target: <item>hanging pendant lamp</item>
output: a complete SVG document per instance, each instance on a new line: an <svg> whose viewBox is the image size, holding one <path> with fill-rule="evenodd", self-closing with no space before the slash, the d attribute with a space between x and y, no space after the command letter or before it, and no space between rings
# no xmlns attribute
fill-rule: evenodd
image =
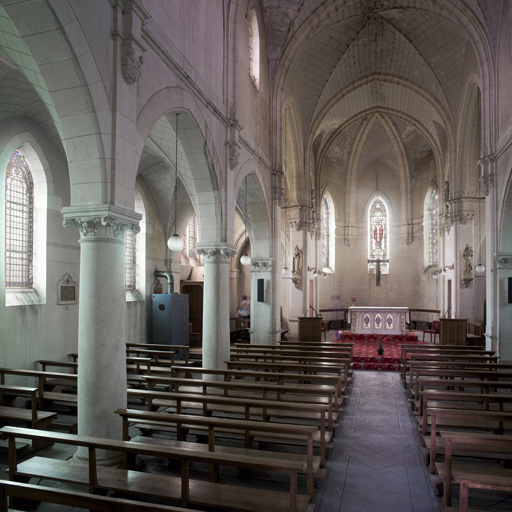
<svg viewBox="0 0 512 512"><path fill-rule="evenodd" d="M478 248L480 245L481 237L480 239L481 231L481 227L480 206L480 200L481 186L481 182L479 178L479 187L478 208L479 212L478 219ZM479 273L480 274L484 272L485 271L485 267L480 261L475 267L475 272ZM479 252L479 256L481 257L481 249Z"/></svg>
<svg viewBox="0 0 512 512"><path fill-rule="evenodd" d="M174 199L174 204L175 208L174 215L174 234L168 239L167 244L170 251L175 252L181 252L183 248L183 238L176 232L177 218L177 189L178 167L178 118L179 114L176 112L176 120L175 143L175 176Z"/></svg>

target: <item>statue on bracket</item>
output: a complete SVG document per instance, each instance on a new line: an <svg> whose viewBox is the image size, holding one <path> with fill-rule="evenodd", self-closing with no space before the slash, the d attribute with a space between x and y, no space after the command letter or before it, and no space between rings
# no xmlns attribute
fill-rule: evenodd
<svg viewBox="0 0 512 512"><path fill-rule="evenodd" d="M473 253L473 249L467 244L463 251L462 256L463 261L462 272L462 280L465 287L469 285L473 278L473 267L472 263Z"/></svg>

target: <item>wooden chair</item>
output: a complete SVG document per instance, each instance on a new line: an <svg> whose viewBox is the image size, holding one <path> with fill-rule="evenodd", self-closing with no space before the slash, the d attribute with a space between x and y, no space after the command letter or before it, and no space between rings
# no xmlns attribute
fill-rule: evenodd
<svg viewBox="0 0 512 512"><path fill-rule="evenodd" d="M431 343L435 343L436 337L439 333L440 329L440 321L436 320L435 319L432 323L430 328L425 328L428 326L424 325L423 334L423 343L425 340L425 334L428 333L430 334L430 341ZM432 334L434 338L433 342L432 340Z"/></svg>
<svg viewBox="0 0 512 512"><path fill-rule="evenodd" d="M202 344L202 332L197 332L193 331L193 327L192 322L189 322L189 338L190 346L201 346Z"/></svg>

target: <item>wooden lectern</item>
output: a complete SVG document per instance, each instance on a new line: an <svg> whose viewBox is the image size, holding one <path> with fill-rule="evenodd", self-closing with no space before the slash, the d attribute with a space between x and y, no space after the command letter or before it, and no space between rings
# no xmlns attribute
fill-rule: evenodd
<svg viewBox="0 0 512 512"><path fill-rule="evenodd" d="M298 341L306 341L321 342L321 336L322 316L316 317L298 317Z"/></svg>
<svg viewBox="0 0 512 512"><path fill-rule="evenodd" d="M467 345L467 319L452 319L440 318L440 344L445 345Z"/></svg>

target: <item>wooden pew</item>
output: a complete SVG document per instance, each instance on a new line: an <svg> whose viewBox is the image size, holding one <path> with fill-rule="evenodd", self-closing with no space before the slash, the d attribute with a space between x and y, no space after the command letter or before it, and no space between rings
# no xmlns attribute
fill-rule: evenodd
<svg viewBox="0 0 512 512"><path fill-rule="evenodd" d="M3 420L27 423L33 428L45 429L49 427L57 415L55 412L44 411L38 409L38 387L14 386L0 384L0 416ZM12 406L12 402L15 397L29 397L31 406L30 409Z"/></svg>
<svg viewBox="0 0 512 512"><path fill-rule="evenodd" d="M438 450L438 433L441 428L445 429L449 427L453 430L464 430L482 433L485 431L502 435L505 433L504 424L510 424L512 421L512 412L485 411L453 409L446 409L430 408L430 433L428 429L422 431L424 438L429 437L430 447L429 448L430 455L429 468L431 473L435 473L435 467Z"/></svg>
<svg viewBox="0 0 512 512"><path fill-rule="evenodd" d="M499 464L492 465L488 464L457 464L453 459L453 453L462 448L467 454L469 452L474 460L478 458L487 459L489 452L493 455L501 453L510 457L512 453L512 436L458 433L459 432L442 432L446 447L445 454L445 463L436 463L437 471L444 484L444 496L445 512L456 510L451 507L452 495L452 484L459 484L460 488L459 503L459 511L468 512L468 496L470 488L498 491L512 492L512 469L503 467Z"/></svg>
<svg viewBox="0 0 512 512"><path fill-rule="evenodd" d="M200 388L202 394L207 395L219 390L223 392L225 396L232 396L240 398L260 398L264 400L272 399L276 400L308 402L312 401L308 396L313 395L313 403L323 403L314 398L317 393L327 398L329 410L332 411L333 405L333 391L329 393L324 389L317 386L305 385L281 385L263 382L236 382L210 381L198 379L185 379L147 376L149 390L154 390L158 384L171 387L172 391L190 393L193 388ZM327 448L331 440L332 432L327 430L323 436L319 430L313 441L319 448L321 458L325 460ZM307 393L301 401L297 393Z"/></svg>
<svg viewBox="0 0 512 512"><path fill-rule="evenodd" d="M190 349L189 345L173 345L163 344L143 343L127 342L125 346L129 349L134 349L139 348L152 350L163 351L183 353L185 357L185 361L188 365L189 361Z"/></svg>
<svg viewBox="0 0 512 512"><path fill-rule="evenodd" d="M222 453L188 450L160 445L155 446L132 442L69 434L49 433L41 430L10 427L2 427L0 433L8 436L10 445L9 464L9 478L37 477L85 485L91 494L100 489L144 495L180 502L182 507L194 505L233 509L241 508L255 512L272 510L305 511L310 500L309 496L297 493L297 474L301 469L301 463L287 460L272 460ZM189 469L190 463L203 463L214 467L225 466L289 474L289 493L223 484L212 481L205 482L195 479L190 479ZM16 459L15 453L11 448L16 437L45 440L86 448L89 454L88 464L78 463L44 457L33 457L20 463ZM181 477L137 471L131 469L100 466L96 463L96 450L105 450L118 452L125 457L138 455L152 457L160 457L180 461Z"/></svg>
<svg viewBox="0 0 512 512"><path fill-rule="evenodd" d="M495 355L495 351L486 351L481 347L457 345L422 344L416 343L414 344L400 344L401 350L401 375L404 385L407 381L406 376L408 354L420 352L427 353L455 353L459 352L468 353L478 353L476 354L484 353L490 355Z"/></svg>
<svg viewBox="0 0 512 512"><path fill-rule="evenodd" d="M5 480L0 480L0 512L6 512L13 509L13 500L17 498L42 503L50 503L78 509L89 509L98 512L139 512L143 511L148 512L190 512L190 509L128 499L91 494L69 489L65 489Z"/></svg>
<svg viewBox="0 0 512 512"><path fill-rule="evenodd" d="M349 383L351 379L349 373L349 365L337 363L328 363L304 364L289 362L268 362L246 361L224 361L228 369L248 370L249 369L261 371L289 372L309 374L317 374L333 373L344 377L345 383Z"/></svg>
<svg viewBox="0 0 512 512"><path fill-rule="evenodd" d="M140 429L145 430L167 431L171 429L176 432L178 441L186 441L187 435L191 430L202 433L207 432L209 450L215 453L215 436L243 439L245 449L251 449L253 441L278 443L284 444L298 440L300 445L306 446L306 468L302 467L298 468L298 472L305 472L307 476L307 491L310 496L314 494L313 477L313 443L319 428L312 425L294 425L282 423L224 418L209 417L196 415L179 414L163 412L149 412L126 409L117 409L115 413L121 415L123 422L123 439L129 439L129 427L132 422Z"/></svg>
<svg viewBox="0 0 512 512"><path fill-rule="evenodd" d="M0 384L6 384L6 376L10 375L26 379L33 379L37 380L39 407L41 411L43 408L43 393L48 386L47 383L52 380L61 382L64 385L71 388L77 388L77 374L58 372L53 372L38 370L19 369L11 368L0 368Z"/></svg>
<svg viewBox="0 0 512 512"><path fill-rule="evenodd" d="M464 380L478 380L482 382L512 382L512 371L508 370L503 371L497 370L490 371L486 369L463 369L451 368L447 369L443 368L416 368L413 373L412 378L413 384L413 388L409 390L412 400L419 396L419 391L422 380L443 379L448 385L456 386Z"/></svg>
<svg viewBox="0 0 512 512"><path fill-rule="evenodd" d="M467 410L482 410L484 405L486 410L496 410L500 412L504 412L504 403L512 404L512 394L508 393L474 393L457 391L425 390L422 396L420 413L417 417L418 422L422 429L423 436L427 434L428 426L429 410L442 408L449 409L457 408ZM435 403L429 403L429 400L435 400Z"/></svg>
<svg viewBox="0 0 512 512"><path fill-rule="evenodd" d="M512 363L475 362L473 361L409 361L408 365L409 369L409 393L413 389L414 373L417 369L431 369L438 370L445 369L450 369L458 371L475 370L491 373L491 374L497 371L512 371Z"/></svg>
<svg viewBox="0 0 512 512"><path fill-rule="evenodd" d="M141 385L145 382L140 375L151 373L151 363L152 359L150 357L128 356L126 357L127 371L127 382L131 385ZM78 353L69 353L68 355L72 360L71 364L78 365Z"/></svg>
<svg viewBox="0 0 512 512"><path fill-rule="evenodd" d="M258 350L271 352L275 350L289 350L314 351L344 353L352 357L353 353L353 344L331 343L324 343L320 344L301 342L288 342L275 345L271 344L260 344L238 343L233 344L233 348L240 350L252 351L253 350Z"/></svg>
<svg viewBox="0 0 512 512"><path fill-rule="evenodd" d="M177 440L163 440L159 438L158 442L176 447L197 449L196 445L201 443L191 443L187 441L187 435L192 431L198 435L208 435L208 445L200 445L203 451L206 447L210 451L234 454L244 454L258 457L283 458L296 461L301 460L303 465L299 472L306 474L308 494L313 497L314 491L314 478L325 474L325 459L321 456L315 457L313 450L313 442L317 436L318 427L314 425L295 424L253 420L249 419L230 418L185 414L181 412L174 413L164 412L147 412L130 409L119 409L114 411L123 418L123 439L130 440L129 427L131 423L142 432L162 431L166 432L171 431L176 432ZM294 454L290 457L289 453L263 450L253 450L253 440L287 445L291 441L299 440L299 444L306 447L305 455ZM243 441L245 448L223 444L224 437L232 442L233 438ZM149 436L143 436L143 440L137 437L138 442L153 442Z"/></svg>
<svg viewBox="0 0 512 512"><path fill-rule="evenodd" d="M194 375L210 375L222 377L225 382L233 382L239 379L259 382L260 381L275 382L280 385L293 383L300 384L312 384L324 388L330 393L334 387L335 392L333 398L334 408L334 412L337 412L342 404L348 390L344 378L334 374L309 374L305 376L303 373L277 372L271 372L244 370L213 369L200 367L195 367L192 369L185 369L181 367L172 367L172 373L176 378L181 376L193 378ZM331 414L331 421L334 419ZM322 389L317 386L317 390Z"/></svg>
<svg viewBox="0 0 512 512"><path fill-rule="evenodd" d="M315 426L320 429L320 448L319 467L325 468L326 441L329 437L326 432L334 433L325 420L329 410L327 406L320 404L304 403L229 397L214 395L204 395L184 393L163 392L133 389L128 389L128 398L136 398L143 399L147 402L148 411L155 412L170 408L177 414L182 414L186 410L198 411L204 416L215 414L219 417L223 417L224 412L230 415L236 414L248 421L257 418L261 421L267 422L273 419L281 423L301 424Z"/></svg>
<svg viewBox="0 0 512 512"><path fill-rule="evenodd" d="M414 397L417 399L414 403L416 408L419 409L420 403L419 396L421 396L423 391L428 389L459 390L479 391L481 393L495 392L499 389L506 391L512 392L512 374L511 376L511 380L505 380L501 381L496 379L488 380L469 379L465 378L456 380L443 378L421 379L417 382L419 386L417 395Z"/></svg>
<svg viewBox="0 0 512 512"><path fill-rule="evenodd" d="M127 347L126 350L127 357L146 357L150 358L152 364L156 366L170 366L176 364L189 364L188 355L186 360L181 361L176 358L176 351L167 350L145 349L137 347Z"/></svg>

